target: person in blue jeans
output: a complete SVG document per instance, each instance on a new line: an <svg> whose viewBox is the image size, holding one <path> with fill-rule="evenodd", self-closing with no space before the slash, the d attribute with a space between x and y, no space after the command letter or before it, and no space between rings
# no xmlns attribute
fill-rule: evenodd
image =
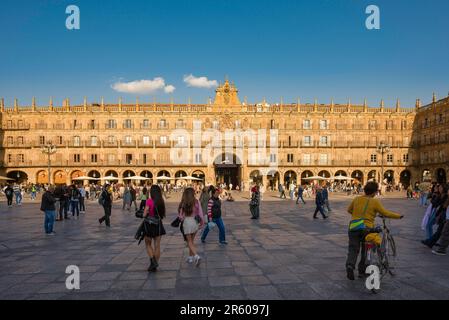
<svg viewBox="0 0 449 320"><path fill-rule="evenodd" d="M225 228L222 218L221 206L221 202L219 196L222 190L211 187L212 196L208 203L208 218L209 222L206 226L202 234L201 239L202 243L205 243L206 238L210 230L209 223L211 221L215 223L219 231L219 243L222 244L227 245L226 239Z"/></svg>
<svg viewBox="0 0 449 320"><path fill-rule="evenodd" d="M56 200L54 196L54 187L50 186L47 191L46 191L42 197L41 206L41 211L45 212L44 224L44 228L46 235L54 235L55 233L53 229L54 228L54 224L56 213L55 206Z"/></svg>

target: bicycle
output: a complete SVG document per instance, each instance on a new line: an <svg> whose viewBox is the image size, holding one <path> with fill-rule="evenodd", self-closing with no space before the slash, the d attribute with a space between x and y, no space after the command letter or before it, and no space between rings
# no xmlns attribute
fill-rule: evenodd
<svg viewBox="0 0 449 320"><path fill-rule="evenodd" d="M394 264L397 253L396 249L396 245L393 237L389 229L386 224L386 218L381 215L382 221L382 226L378 226L370 230L368 233L382 233L382 237L381 244L379 247L374 243L370 242L365 242L366 258L366 265L375 265L379 268L380 276L381 281L387 273L393 276L395 275L394 270ZM378 292L374 289L372 289L373 294Z"/></svg>

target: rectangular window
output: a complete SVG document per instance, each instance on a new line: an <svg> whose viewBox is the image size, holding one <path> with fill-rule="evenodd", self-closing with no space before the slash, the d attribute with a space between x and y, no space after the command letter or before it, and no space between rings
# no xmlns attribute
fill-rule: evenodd
<svg viewBox="0 0 449 320"><path fill-rule="evenodd" d="M80 155L81 154L74 154L73 156L73 160L75 163L79 163L81 158Z"/></svg>
<svg viewBox="0 0 449 320"><path fill-rule="evenodd" d="M377 154L371 154L370 160L372 164L378 163L377 162Z"/></svg>
<svg viewBox="0 0 449 320"><path fill-rule="evenodd" d="M196 153L195 156L195 163L199 164L202 163L202 153Z"/></svg>
<svg viewBox="0 0 449 320"><path fill-rule="evenodd" d="M403 154L403 161L404 163L408 163L409 161L409 154Z"/></svg>
<svg viewBox="0 0 449 320"><path fill-rule="evenodd" d="M320 129L328 129L328 124L327 120L320 120Z"/></svg>
<svg viewBox="0 0 449 320"><path fill-rule="evenodd" d="M183 136L178 136L177 139L178 145L183 146L181 145L185 145L185 137Z"/></svg>
<svg viewBox="0 0 449 320"><path fill-rule="evenodd" d="M24 163L24 154L18 154L17 157L17 161L20 163Z"/></svg>
<svg viewBox="0 0 449 320"><path fill-rule="evenodd" d="M319 157L319 164L322 165L327 165L328 163L328 155L326 154L320 154Z"/></svg>
<svg viewBox="0 0 449 320"><path fill-rule="evenodd" d="M218 130L219 130L219 122L215 120L215 121L212 122L212 128Z"/></svg>
<svg viewBox="0 0 449 320"><path fill-rule="evenodd" d="M107 124L107 128L110 129L115 129L116 127L116 120L112 119L111 119L109 120L108 120Z"/></svg>
<svg viewBox="0 0 449 320"><path fill-rule="evenodd" d="M98 140L96 136L91 136L90 143L91 141L91 146L97 146Z"/></svg>
<svg viewBox="0 0 449 320"><path fill-rule="evenodd" d="M124 122L124 128L127 129L131 129L132 127L132 120L130 119L126 119Z"/></svg>
<svg viewBox="0 0 449 320"><path fill-rule="evenodd" d="M150 123L148 119L144 119L142 125L143 128L148 128L150 127Z"/></svg>
<svg viewBox="0 0 449 320"><path fill-rule="evenodd" d="M142 157L143 155L142 159L142 163L144 164L147 164L147 154L143 154Z"/></svg>
<svg viewBox="0 0 449 320"><path fill-rule="evenodd" d="M294 158L293 154L287 154L287 161L288 163L292 163L294 162Z"/></svg>
<svg viewBox="0 0 449 320"><path fill-rule="evenodd" d="M310 165L311 163L311 155L309 154L303 154L303 164L306 165Z"/></svg>
<svg viewBox="0 0 449 320"><path fill-rule="evenodd" d="M304 145L307 146L311 146L312 142L311 136L305 136L304 139Z"/></svg>
<svg viewBox="0 0 449 320"><path fill-rule="evenodd" d="M98 159L97 154L91 154L91 161L92 163L96 163Z"/></svg>
<svg viewBox="0 0 449 320"><path fill-rule="evenodd" d="M328 137L326 136L321 136L320 139L320 145L323 146L327 146L328 144Z"/></svg>
<svg viewBox="0 0 449 320"><path fill-rule="evenodd" d="M167 136L161 136L160 139L160 143L164 145L167 144Z"/></svg>
<svg viewBox="0 0 449 320"><path fill-rule="evenodd" d="M11 154L8 154L8 158L7 156L8 160L8 162L12 162L13 157L12 156Z"/></svg>
<svg viewBox="0 0 449 320"><path fill-rule="evenodd" d="M143 144L145 145L149 145L151 140L150 141L150 137L148 136L143 136Z"/></svg>
<svg viewBox="0 0 449 320"><path fill-rule="evenodd" d="M393 122L392 120L388 120L386 123L386 129L388 130L392 130L393 128Z"/></svg>
<svg viewBox="0 0 449 320"><path fill-rule="evenodd" d="M13 137L12 136L8 136L7 139L7 143L8 145L12 145L13 143Z"/></svg>
<svg viewBox="0 0 449 320"><path fill-rule="evenodd" d="M125 136L125 144L132 144L132 136Z"/></svg>
<svg viewBox="0 0 449 320"><path fill-rule="evenodd" d="M90 123L90 129L96 129L95 123L96 125L95 120L91 120Z"/></svg>
<svg viewBox="0 0 449 320"><path fill-rule="evenodd" d="M24 137L23 136L19 136L17 139L17 143L20 145L23 145L24 143Z"/></svg>
<svg viewBox="0 0 449 320"><path fill-rule="evenodd" d="M369 123L369 129L372 130L373 130L377 129L377 121L375 120L370 120Z"/></svg>
<svg viewBox="0 0 449 320"><path fill-rule="evenodd" d="M387 163L393 163L393 155L392 154L388 154L387 157Z"/></svg>
<svg viewBox="0 0 449 320"><path fill-rule="evenodd" d="M125 160L127 164L132 164L133 158L132 154L126 154L126 156Z"/></svg>
<svg viewBox="0 0 449 320"><path fill-rule="evenodd" d="M62 136L58 136L57 138L57 142L59 145L63 144L63 137Z"/></svg>
<svg viewBox="0 0 449 320"><path fill-rule="evenodd" d="M74 146L79 146L81 145L81 141L79 136L75 136L74 139Z"/></svg>
<svg viewBox="0 0 449 320"><path fill-rule="evenodd" d="M161 119L159 123L159 127L162 128L162 129L167 127L167 123L165 119Z"/></svg>
<svg viewBox="0 0 449 320"><path fill-rule="evenodd" d="M116 137L114 136L108 136L108 143L110 144L114 144L116 141Z"/></svg>
<svg viewBox="0 0 449 320"><path fill-rule="evenodd" d="M40 135L39 140L40 145L44 145L45 143L45 136L41 136Z"/></svg>
<svg viewBox="0 0 449 320"><path fill-rule="evenodd" d="M303 123L303 129L311 129L311 121L309 120L304 120Z"/></svg>

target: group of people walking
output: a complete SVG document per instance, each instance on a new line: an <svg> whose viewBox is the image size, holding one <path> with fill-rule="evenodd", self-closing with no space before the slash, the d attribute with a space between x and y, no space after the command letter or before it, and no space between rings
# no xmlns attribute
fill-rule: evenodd
<svg viewBox="0 0 449 320"><path fill-rule="evenodd" d="M426 239L422 240L423 244L431 249L433 254L440 255L445 255L449 242L449 184L439 183L433 185L428 195L426 193L425 197L430 199L430 203L427 208L422 223L422 228L426 234Z"/></svg>
<svg viewBox="0 0 449 320"><path fill-rule="evenodd" d="M199 266L202 259L198 253L195 243L196 236L202 228L201 238L201 242L206 244L206 239L211 228L216 226L219 231L219 243L223 245L227 245L225 227L222 217L220 195L221 189L211 186L203 188L199 200L196 196L195 189L189 187L184 189L181 200L178 206L176 220L170 225L178 227L188 249L187 263ZM166 216L165 204L162 189L157 185L152 185L149 190L146 188L142 189L142 196L147 198L142 200L144 221L142 222L141 227L145 241L146 250L150 260L150 264L148 268L149 272L157 271L161 254L160 246L162 238L166 233L163 221Z"/></svg>

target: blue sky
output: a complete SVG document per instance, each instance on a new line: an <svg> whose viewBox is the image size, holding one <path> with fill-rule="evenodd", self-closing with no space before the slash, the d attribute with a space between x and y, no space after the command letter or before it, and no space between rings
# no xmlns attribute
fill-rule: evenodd
<svg viewBox="0 0 449 320"><path fill-rule="evenodd" d="M349 97L353 103L362 103L365 96L371 106L377 106L383 97L387 106L393 106L397 97L403 106L413 106L417 97L428 103L434 90L439 97L447 96L449 89L449 0L420 1L414 0L313 0L308 1L228 0L151 0L143 1L93 0L77 1L1 0L0 5L0 94L10 106L16 96L21 105L30 104L32 96L36 96L39 105L46 105L51 95L57 105L67 96L73 103L81 103L85 95L90 102L99 101L102 95L107 102L117 101L121 95L125 102L134 102L137 94L141 101L169 101L172 96L176 102L185 103L189 97L196 103L204 103L209 96L213 97L215 89L189 87L182 81L185 75L204 76L211 80L223 81L226 74L235 82L240 91L240 97L248 96L248 102L259 102L265 97L271 102L279 102L281 95L285 102L294 102L299 95L304 103L318 99L319 103L328 103L332 97L339 103L346 103ZM177 89L169 95L162 90L146 94L119 93L111 88L114 83L141 80L151 80L161 76L167 85L173 85ZM65 28L65 8L71 4L79 5L81 13L81 30L70 31ZM365 29L365 8L370 4L379 5L381 14L381 29L372 31Z"/></svg>

